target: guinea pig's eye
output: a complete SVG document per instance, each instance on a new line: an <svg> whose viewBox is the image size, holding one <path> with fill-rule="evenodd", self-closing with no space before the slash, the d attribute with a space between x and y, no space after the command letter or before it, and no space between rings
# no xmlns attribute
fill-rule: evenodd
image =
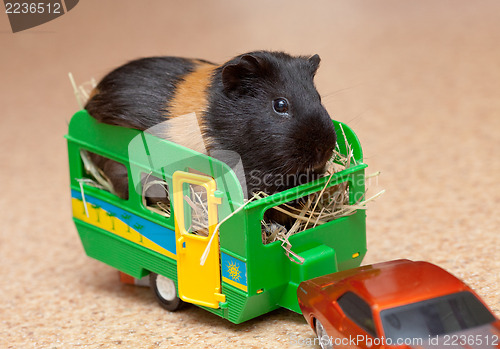
<svg viewBox="0 0 500 349"><path fill-rule="evenodd" d="M276 113L283 114L287 114L289 106L288 100L286 98L280 97L282 98L278 98L273 101L273 108Z"/></svg>

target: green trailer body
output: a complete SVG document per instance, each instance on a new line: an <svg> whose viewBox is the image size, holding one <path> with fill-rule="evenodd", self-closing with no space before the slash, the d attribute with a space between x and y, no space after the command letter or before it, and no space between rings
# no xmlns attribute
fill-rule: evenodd
<svg viewBox="0 0 500 349"><path fill-rule="evenodd" d="M211 253L216 255L219 270L214 274L220 287L216 294L217 306L205 306L203 302L194 303L234 323L240 323L281 307L300 313L296 291L300 282L319 276L359 266L366 252L365 210L358 210L352 215L340 218L293 235L289 239L293 251L305 260L302 264L292 261L285 253L280 241L264 244L262 240L261 223L265 210L322 190L326 185L331 186L347 181L349 186L350 205L365 194L365 177L361 146L355 134L347 125L333 120L339 139L345 138L347 142L339 141L340 153L347 153L345 142L350 145L355 163L350 167L333 175L245 204L244 194L237 175L226 163L141 131L99 123L84 110L78 112L72 117L67 135L71 189L74 221L85 251L88 255L138 279L152 273L162 275L174 281L177 288L180 280L193 289L205 287L196 283L204 273L202 269L191 269L191 277L180 271L187 259L176 222L176 209L182 212L185 202L173 206L169 217L153 212L145 207L140 186L141 178L151 174L165 181L169 190L176 186L173 179L175 173L195 171L213 179L216 189L214 196L218 202L216 214L220 226L213 242ZM121 163L127 168L129 180L129 199L125 200L81 180L86 176L81 151L90 151ZM189 211L183 211L183 217L189 219Z"/></svg>

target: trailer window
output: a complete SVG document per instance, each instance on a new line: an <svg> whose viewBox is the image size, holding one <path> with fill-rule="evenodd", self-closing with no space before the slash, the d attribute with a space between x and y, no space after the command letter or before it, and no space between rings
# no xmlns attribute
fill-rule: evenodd
<svg viewBox="0 0 500 349"><path fill-rule="evenodd" d="M109 192L123 199L128 199L128 172L126 166L121 163L98 154L82 149L80 153L83 166L82 181L86 184Z"/></svg>
<svg viewBox="0 0 500 349"><path fill-rule="evenodd" d="M279 240L283 242L287 240L289 236L310 229L341 217L349 215L355 212L356 208L349 204L349 183L346 181L338 184L289 202L269 208L265 213L261 222L262 238L264 244L268 244Z"/></svg>
<svg viewBox="0 0 500 349"><path fill-rule="evenodd" d="M168 184L165 180L150 173L141 173L141 183L142 187L141 196L144 207L151 211L166 217L171 217L171 204Z"/></svg>
<svg viewBox="0 0 500 349"><path fill-rule="evenodd" d="M184 196L185 228L187 232L202 236L209 236L208 212L207 193L206 189L202 186L185 183L184 186Z"/></svg>

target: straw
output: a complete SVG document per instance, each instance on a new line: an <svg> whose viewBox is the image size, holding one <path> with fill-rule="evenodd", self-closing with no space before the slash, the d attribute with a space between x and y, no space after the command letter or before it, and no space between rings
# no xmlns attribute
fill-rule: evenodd
<svg viewBox="0 0 500 349"><path fill-rule="evenodd" d="M145 207L157 213L170 218L171 212L170 201L168 189L168 185L165 181L158 179L153 180L149 180L152 174L150 171L144 181L142 189L142 202ZM164 190L166 197L167 203L162 201L158 201L154 203L148 203L146 198L148 198L146 194L149 189L155 185L160 185Z"/></svg>
<svg viewBox="0 0 500 349"><path fill-rule="evenodd" d="M288 231L285 226L273 221L268 221L262 220L262 238L264 244L280 241L285 253L290 260L301 265L304 259L292 251L292 245L289 240L290 236L303 231L329 222L336 219L354 214L358 210L366 209L366 204L381 196L386 190L383 190L371 197L366 199L364 194L356 203L349 204L349 187L347 182L343 182L329 187L334 174L350 167L351 163L357 165L352 148L348 142L342 125L340 123L340 129L345 141L346 155L340 153L340 149L337 143L332 156L332 157L327 163L324 175L329 177L322 189L318 192L308 195L306 203L301 203L294 205L286 203L271 208L290 217L292 224ZM263 198L269 196L264 191L253 194L259 198ZM365 177L370 178L380 175L380 171Z"/></svg>
<svg viewBox="0 0 500 349"><path fill-rule="evenodd" d="M117 195L113 187L111 180L106 176L104 172L93 163L89 157L88 152L82 149L80 153L81 154L81 158L84 165L85 170L89 176L93 177L85 179L85 183L92 185L98 188L103 189Z"/></svg>
<svg viewBox="0 0 500 349"><path fill-rule="evenodd" d="M68 75L71 85L72 85L74 94L78 105L80 109L83 109L85 105L89 98L91 91L95 88L97 84L94 78L91 78L91 80L83 83L81 85L77 85L74 78L72 73L70 71Z"/></svg>

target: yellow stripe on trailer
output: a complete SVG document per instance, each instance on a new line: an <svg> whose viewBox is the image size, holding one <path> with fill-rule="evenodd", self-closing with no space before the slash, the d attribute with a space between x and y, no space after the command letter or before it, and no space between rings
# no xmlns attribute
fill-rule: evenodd
<svg viewBox="0 0 500 349"><path fill-rule="evenodd" d="M101 208L97 208L93 205L89 203L86 204L87 210L84 209L83 201L76 198L72 198L73 217L114 234L132 242L136 243L149 249L171 258L176 259L176 255L143 236L139 232L116 217L112 216L105 210ZM90 215L87 217L86 212Z"/></svg>
<svg viewBox="0 0 500 349"><path fill-rule="evenodd" d="M231 285L246 292L248 291L248 287L245 285L240 284L236 282L225 277L222 277L222 281Z"/></svg>

